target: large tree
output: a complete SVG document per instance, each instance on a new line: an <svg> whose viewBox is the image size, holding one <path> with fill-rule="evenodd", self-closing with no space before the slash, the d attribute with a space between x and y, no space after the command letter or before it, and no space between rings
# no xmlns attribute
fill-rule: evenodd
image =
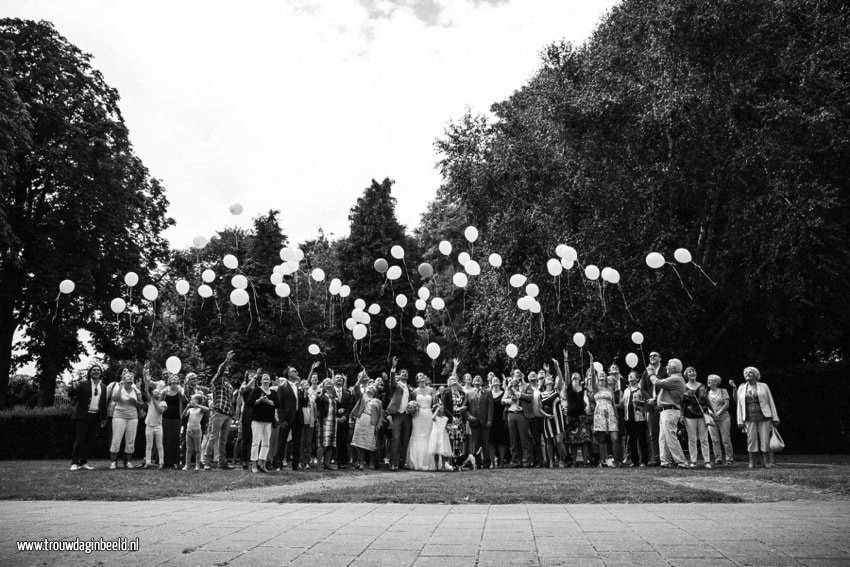
<svg viewBox="0 0 850 567"><path fill-rule="evenodd" d="M3 18L0 23L0 170L0 402L4 407L15 329L25 327L26 335L20 347L37 361L41 387L40 403L52 404L55 379L82 351L76 330L86 326L97 332L97 315L120 290L123 274L133 269L146 279L149 272L166 257L167 247L160 233L173 222L166 217L167 202L162 185L154 179L134 153L118 106L119 95L90 64L91 59L59 34L50 23ZM74 294L57 298L59 281L69 279L76 283Z"/></svg>

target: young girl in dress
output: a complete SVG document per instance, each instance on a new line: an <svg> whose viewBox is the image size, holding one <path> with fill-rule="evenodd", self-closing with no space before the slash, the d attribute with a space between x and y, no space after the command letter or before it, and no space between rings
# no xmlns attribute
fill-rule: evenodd
<svg viewBox="0 0 850 567"><path fill-rule="evenodd" d="M453 454L451 444L446 427L447 427L448 419L444 414L442 406L437 407L432 419L434 423L430 436L429 445L429 453L434 460L434 470L441 471L444 467L444 458L451 458Z"/></svg>

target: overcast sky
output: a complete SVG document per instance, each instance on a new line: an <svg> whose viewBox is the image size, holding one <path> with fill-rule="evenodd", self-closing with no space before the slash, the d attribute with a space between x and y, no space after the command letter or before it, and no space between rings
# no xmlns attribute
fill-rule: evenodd
<svg viewBox="0 0 850 567"><path fill-rule="evenodd" d="M122 96L120 105L137 153L154 176L163 180L171 204L169 213L178 223L166 234L174 247L189 246L194 235L212 235L217 229L234 224L247 225L253 216L280 208L283 228L294 243L314 237L320 227L338 237L348 233L348 211L371 179L394 178L399 220L413 229L440 182L433 145L448 121L462 115L466 107L482 113L523 85L539 66L539 51L556 40L584 42L614 0L368 0L211 2L177 0L144 2L41 0L0 0L1 15L51 21L68 40L93 56L93 65ZM228 207L237 201L245 206L242 215L233 219Z"/></svg>

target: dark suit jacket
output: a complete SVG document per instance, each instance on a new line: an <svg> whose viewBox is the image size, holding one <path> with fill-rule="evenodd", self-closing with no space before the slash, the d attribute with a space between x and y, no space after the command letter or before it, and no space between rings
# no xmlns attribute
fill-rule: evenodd
<svg viewBox="0 0 850 567"><path fill-rule="evenodd" d="M309 402L306 393L302 391L294 384L287 380L286 383L279 386L277 391L278 401L278 418L281 423L285 422L291 427L297 427L304 423L300 410L306 406ZM298 396L296 407L296 395ZM296 394L291 391L294 389Z"/></svg>
<svg viewBox="0 0 850 567"><path fill-rule="evenodd" d="M477 427L481 426L488 427L492 426L494 407L492 395L489 390L482 390L480 393L473 389L467 393L467 403L469 410L471 427Z"/></svg>
<svg viewBox="0 0 850 567"><path fill-rule="evenodd" d="M404 413L405 409L401 407L401 403L403 395L403 389L408 387L408 395L409 401L413 399L411 395L408 386L397 381L395 376L392 376L389 381L388 394L388 399L389 401L386 407L386 413L389 415L394 415Z"/></svg>
<svg viewBox="0 0 850 567"><path fill-rule="evenodd" d="M443 408L444 414L450 421L454 419L455 415L454 410L454 405L451 388L447 388L443 393L441 399L441 403ZM468 401L467 394L460 390L459 390L463 397L462 413L468 413Z"/></svg>
<svg viewBox="0 0 850 567"><path fill-rule="evenodd" d="M336 417L345 417L347 420L353 408L355 403L353 394L343 387L341 394L338 400L337 407L338 410L344 410L344 413L338 413Z"/></svg>
<svg viewBox="0 0 850 567"><path fill-rule="evenodd" d="M87 418L88 414L88 409L92 396L92 382L89 378L69 387L69 396L76 399L72 417L73 420L83 420ZM107 404L106 385L102 380L99 384L100 392L100 397L98 411L98 420L105 420L107 416Z"/></svg>
<svg viewBox="0 0 850 567"><path fill-rule="evenodd" d="M533 404L534 389L530 383L521 388L520 401L520 406L526 419L534 419L537 417L534 413Z"/></svg>
<svg viewBox="0 0 850 567"><path fill-rule="evenodd" d="M639 384L641 390L644 395L645 400L654 400L656 399L652 396L653 386L648 369L643 371ZM663 379L668 377L666 367L662 364L659 368L658 374L656 374L659 379Z"/></svg>

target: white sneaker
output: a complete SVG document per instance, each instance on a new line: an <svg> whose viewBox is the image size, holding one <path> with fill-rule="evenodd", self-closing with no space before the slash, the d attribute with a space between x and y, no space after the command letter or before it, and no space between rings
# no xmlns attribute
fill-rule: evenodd
<svg viewBox="0 0 850 567"><path fill-rule="evenodd" d="M87 470L95 470L95 467L86 463L87 464L80 465L80 468Z"/></svg>
<svg viewBox="0 0 850 567"><path fill-rule="evenodd" d="M183 471L187 471L189 470L189 466L187 465L182 468Z"/></svg>
<svg viewBox="0 0 850 567"><path fill-rule="evenodd" d="M705 463L705 468L707 469L711 469L712 467L711 463Z"/></svg>
<svg viewBox="0 0 850 567"><path fill-rule="evenodd" d="M110 465L110 470L114 470L117 469L117 464L114 460Z"/></svg>
<svg viewBox="0 0 850 567"><path fill-rule="evenodd" d="M70 471L76 471L80 469L80 467L76 464L72 464L70 467Z"/></svg>

